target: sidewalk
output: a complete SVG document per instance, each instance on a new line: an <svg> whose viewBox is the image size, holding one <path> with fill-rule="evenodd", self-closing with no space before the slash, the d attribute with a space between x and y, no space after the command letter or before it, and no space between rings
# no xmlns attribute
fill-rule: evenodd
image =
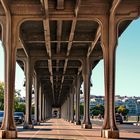
<svg viewBox="0 0 140 140"><path fill-rule="evenodd" d="M93 129L82 129L81 126L77 126L71 123L67 122L62 119L50 119L45 123L41 123L41 125L37 126L32 130L19 129L18 136L18 138L27 139L41 139L56 140L60 140L58 139L65 140L104 140L104 138L101 138L100 135L100 131L101 127L96 125L93 126ZM129 140L140 140L140 133L129 133L125 131L121 131L120 133L121 139Z"/></svg>

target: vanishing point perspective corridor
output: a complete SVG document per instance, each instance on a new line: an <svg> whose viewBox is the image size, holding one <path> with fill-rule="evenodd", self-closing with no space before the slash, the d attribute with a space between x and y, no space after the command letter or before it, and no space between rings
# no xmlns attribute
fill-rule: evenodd
<svg viewBox="0 0 140 140"><path fill-rule="evenodd" d="M116 52L118 41L118 39L132 21L140 16L140 0L0 0L0 38L2 42L4 50L4 75L5 79L4 83L5 87L4 100L4 117L1 125L0 138L11 139L22 138L26 138L64 139L106 139L132 138L131 133L122 131L120 127L117 127L115 115L115 82ZM92 71L102 59L104 63L104 105L105 111L104 116L104 120L100 126L94 124L91 119L89 107L91 82L90 80ZM16 61L25 73L26 101L25 121L24 119L23 129L15 125L14 118L14 103L15 81ZM83 82L83 94L84 100L83 119L81 122L80 109L80 89ZM34 122L32 119L32 96L33 90L35 96L34 107L35 107ZM137 131L134 131L135 138L140 138ZM50 120L56 112L58 119L54 118Z"/></svg>

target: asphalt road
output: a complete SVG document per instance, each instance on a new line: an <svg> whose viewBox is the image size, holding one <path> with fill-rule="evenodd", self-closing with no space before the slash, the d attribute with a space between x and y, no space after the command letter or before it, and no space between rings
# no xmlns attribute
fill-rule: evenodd
<svg viewBox="0 0 140 140"><path fill-rule="evenodd" d="M140 126L136 126L132 124L134 123L130 122L125 122L122 124L117 123L117 125L120 131L124 131L132 133L136 133L140 134ZM97 119L95 120L91 120L91 121L93 125L94 127L94 125L101 126L102 126L103 122L103 120L99 120Z"/></svg>

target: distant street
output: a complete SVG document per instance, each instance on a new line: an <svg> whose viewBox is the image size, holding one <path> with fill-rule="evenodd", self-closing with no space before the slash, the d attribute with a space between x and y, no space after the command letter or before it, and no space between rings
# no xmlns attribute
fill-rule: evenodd
<svg viewBox="0 0 140 140"><path fill-rule="evenodd" d="M140 126L136 126L132 124L134 123L123 122L125 123L121 124L117 123L119 130L122 131L133 133L137 133L140 134ZM96 120L91 120L92 123L94 127L96 124L98 126L102 126L103 122L103 120L95 119Z"/></svg>

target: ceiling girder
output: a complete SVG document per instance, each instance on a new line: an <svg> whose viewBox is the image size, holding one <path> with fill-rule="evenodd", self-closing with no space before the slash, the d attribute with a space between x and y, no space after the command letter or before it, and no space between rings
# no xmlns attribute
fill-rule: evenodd
<svg viewBox="0 0 140 140"><path fill-rule="evenodd" d="M53 76L52 67L52 63L51 56L52 58L51 50L51 46L50 39L51 41L50 36L50 32L49 17L49 11L48 4L48 0L41 0L42 6L44 7L45 13L45 19L43 21L44 28L45 42L46 49L49 57L48 62L49 69L50 75L50 80L52 85L53 99L55 105L54 89L53 77L52 74Z"/></svg>
<svg viewBox="0 0 140 140"><path fill-rule="evenodd" d="M77 0L76 3L76 5L74 11L75 14L72 22L71 29L69 37L69 40L67 50L66 56L68 57L70 55L70 51L72 46L72 42L74 37L74 33L76 26L78 13L81 1L82 0ZM65 61L64 67L63 74L65 74L68 62L68 58L66 58ZM60 93L61 93L64 80L64 76L62 76L61 85L60 89Z"/></svg>

